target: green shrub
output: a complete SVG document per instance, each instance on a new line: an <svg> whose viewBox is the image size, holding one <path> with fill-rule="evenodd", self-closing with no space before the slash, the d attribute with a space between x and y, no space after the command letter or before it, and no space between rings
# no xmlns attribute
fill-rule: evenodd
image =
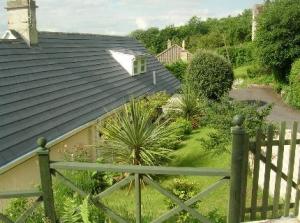
<svg viewBox="0 0 300 223"><path fill-rule="evenodd" d="M262 65L256 64L254 64L254 65L248 68L247 69L247 76L250 78L260 77L260 76L272 74L272 71L268 68Z"/></svg>
<svg viewBox="0 0 300 223"><path fill-rule="evenodd" d="M254 48L252 44L251 43L247 43L242 45L225 47L219 48L217 49L217 53L223 56L228 59L232 65L236 67L248 64L254 60Z"/></svg>
<svg viewBox="0 0 300 223"><path fill-rule="evenodd" d="M201 147L202 148L206 151L211 153L213 155L217 155L221 154L225 152L229 152L228 143L229 145L228 136L227 134L226 136L226 132L217 130L214 132L212 132L207 135L207 138L201 138L199 139Z"/></svg>
<svg viewBox="0 0 300 223"><path fill-rule="evenodd" d="M238 102L229 100L227 97L223 97L220 102L214 102L208 101L205 107L204 115L201 120L202 126L210 127L216 130L208 134L206 138L201 138L199 139L201 146L204 150L208 152L212 155L217 155L221 154L225 152L230 152L231 136L231 132L232 122L235 115L242 115L245 117L244 126L246 130L250 137L255 137L258 128L262 129L265 134L267 129L268 124L267 123L266 118L270 113L272 107L271 105L263 107L257 102Z"/></svg>
<svg viewBox="0 0 300 223"><path fill-rule="evenodd" d="M192 126L191 122L183 118L179 118L175 120L176 121L170 124L170 128L174 129L174 134L175 134L180 137L185 137L183 136L188 135L192 133Z"/></svg>
<svg viewBox="0 0 300 223"><path fill-rule="evenodd" d="M210 101L206 102L205 116L202 118L201 123L204 126L209 126L219 130L222 134L224 133L228 136L230 135L230 129L232 126L232 120L235 115L244 115L245 119L244 126L248 133L251 137L255 136L256 132L258 128L266 129L267 127L266 117L269 115L272 108L271 104L263 108L258 102L245 102L231 101L228 97L223 97L220 102L212 102ZM225 138L230 139L230 137Z"/></svg>
<svg viewBox="0 0 300 223"><path fill-rule="evenodd" d="M8 216L11 220L17 220L26 210L32 206L33 201L29 199L23 198L15 198L17 199L13 199L8 205L4 212L4 214ZM47 222L45 218L44 217L44 211L41 205L34 210L34 211L29 217L26 221L26 223L45 223Z"/></svg>
<svg viewBox="0 0 300 223"><path fill-rule="evenodd" d="M196 92L200 95L205 97L209 99L218 100L225 94L228 93L232 86L234 77L232 68L229 62L223 57L214 53L207 51L197 51L188 67L188 78L191 82Z"/></svg>
<svg viewBox="0 0 300 223"><path fill-rule="evenodd" d="M153 121L156 121L158 117L162 114L162 106L166 104L167 104L168 101L170 97L166 92L162 91L163 92L158 92L154 94L145 96L140 102L142 107L148 112L149 110L151 113L151 114Z"/></svg>
<svg viewBox="0 0 300 223"><path fill-rule="evenodd" d="M172 150L178 149L182 141L187 135L191 134L192 130L192 126L191 122L183 118L179 117L180 118L175 118L177 119L169 124L171 125L167 126L167 127L172 134L169 135L169 137L165 138L160 142L160 146L163 148L166 148Z"/></svg>
<svg viewBox="0 0 300 223"><path fill-rule="evenodd" d="M215 210L209 212L208 215L208 219L209 219L214 223L226 223L226 216L221 215L219 214L217 209L213 209Z"/></svg>
<svg viewBox="0 0 300 223"><path fill-rule="evenodd" d="M288 95L288 102L292 105L298 108L300 108L300 59L299 59L297 60L296 60L292 66L292 67L289 79L290 81L290 85Z"/></svg>
<svg viewBox="0 0 300 223"><path fill-rule="evenodd" d="M178 61L174 63L165 65L165 66L174 76L180 80L183 80L186 73L187 67L188 65L189 64L181 60Z"/></svg>
<svg viewBox="0 0 300 223"><path fill-rule="evenodd" d="M287 80L287 76L294 60L300 56L300 4L299 0L274 0L266 4L261 14L258 18L258 27L255 40L257 47L260 60L263 64L271 67L275 72L280 80Z"/></svg>
<svg viewBox="0 0 300 223"><path fill-rule="evenodd" d="M168 185L168 190L172 191L173 194L177 197L183 201L186 201L196 195L196 184L186 179L175 178L172 182L172 183ZM177 216L176 223L194 222L198 222L197 221L193 221L193 217L188 213L185 211L181 211ZM172 209L176 207L176 204L169 200L165 200L167 204L169 209ZM196 202L190 207L196 208L198 207L198 203Z"/></svg>

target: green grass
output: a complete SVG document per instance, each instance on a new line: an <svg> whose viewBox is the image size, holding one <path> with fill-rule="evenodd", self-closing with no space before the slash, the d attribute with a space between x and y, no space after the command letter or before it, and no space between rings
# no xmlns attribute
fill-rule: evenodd
<svg viewBox="0 0 300 223"><path fill-rule="evenodd" d="M246 87L253 84L262 85L276 86L276 82L274 78L274 75L270 74L266 74L264 73L260 74L257 76L253 77L249 77L246 71L256 65L246 65L234 69L234 73L235 79L242 79L243 81L243 83L239 86L242 87Z"/></svg>
<svg viewBox="0 0 300 223"><path fill-rule="evenodd" d="M198 140L202 137L207 137L207 134L215 130L207 127L193 132L180 148L172 154L173 158L169 165L173 166L205 167L222 168L229 169L230 163L230 154L226 153L219 155L212 155L202 149ZM145 186L142 191L142 208L143 222L150 222L150 220L162 214L168 210L166 199L165 197L150 187L149 186ZM202 201L199 203L199 211L205 215L216 209L218 214L225 216L227 211L229 189L228 188L228 184L226 183L215 191ZM116 192L104 200L107 205L121 214L121 215L130 219L134 219L134 194L132 191L128 193L128 188ZM213 177L194 177L196 176L181 177L175 176L175 178L186 179L195 185L195 189L199 192L215 182L220 178ZM169 177L167 178L160 178L160 184L164 187L166 187L174 181L174 177ZM170 222L174 222L173 218Z"/></svg>

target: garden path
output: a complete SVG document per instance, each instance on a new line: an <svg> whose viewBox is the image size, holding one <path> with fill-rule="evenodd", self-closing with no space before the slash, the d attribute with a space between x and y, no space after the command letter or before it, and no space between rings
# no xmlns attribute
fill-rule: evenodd
<svg viewBox="0 0 300 223"><path fill-rule="evenodd" d="M268 117L268 121L277 122L286 121L288 128L291 128L293 121L298 121L300 124L300 111L297 110L289 106L282 100L281 96L276 93L271 87L263 86L252 85L252 86L246 88L242 88L234 89L230 92L230 97L236 100L243 101L252 101L257 100L262 102L265 104L270 104L275 103L271 113ZM300 132L300 128L298 131Z"/></svg>

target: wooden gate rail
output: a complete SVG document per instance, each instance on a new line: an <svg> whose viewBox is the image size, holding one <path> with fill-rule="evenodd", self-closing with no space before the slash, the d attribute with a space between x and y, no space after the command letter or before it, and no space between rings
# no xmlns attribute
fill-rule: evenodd
<svg viewBox="0 0 300 223"><path fill-rule="evenodd" d="M21 198L37 197L37 198L31 205L15 222L16 223L22 223L26 222L26 220L34 211L41 203L43 200L43 194L41 191L35 190L29 190L25 191L12 191L0 192L0 199L4 199ZM9 217L1 213L0 214L0 221L6 223L15 223Z"/></svg>
<svg viewBox="0 0 300 223"><path fill-rule="evenodd" d="M281 209L285 218L291 214L290 210L293 209L293 214L298 215L299 208L300 192L299 188L300 182L300 170L297 179L296 183L293 179L295 160L295 155L296 145L300 143L300 139L297 139L298 122L294 122L293 126L291 139L285 139L286 131L286 123L282 122L280 126L279 140L274 140L274 128L270 125L267 130L267 135L265 140L263 135L262 130L258 130L255 139L249 143L249 150L253 156L253 167L252 176L253 174L252 186L251 205L247 208L245 207L241 217L244 219L246 214L250 212L250 220L266 219L267 217L276 218L280 217L279 212ZM259 178L260 162L265 163L264 178L264 182L262 196L262 205L258 208L258 182ZM273 199L273 204L269 206L270 190L269 192L270 184L270 175L273 170L276 174L275 179L275 187ZM287 174L283 172L283 165L284 151L286 145L289 145L289 157L288 170ZM280 192L282 179L287 182L284 203L280 204ZM277 164L272 164L273 146L278 146L277 153ZM296 189L296 195L295 202L291 202L291 196L292 188ZM272 211L271 216L268 216L268 211ZM262 149L263 145L266 149L263 153ZM249 153L247 152L246 156L247 156L246 160L248 160ZM258 218L257 213L260 213L260 218ZM244 191L248 185L244 185ZM244 164L248 166L248 162Z"/></svg>
<svg viewBox="0 0 300 223"><path fill-rule="evenodd" d="M174 175L197 176L210 176L215 177L219 176L222 177L226 176L230 176L230 170L227 170L215 168L206 168L198 167L200 168L184 167L172 167L150 166L145 166L123 165L103 164L95 163L73 162L54 162L50 164L50 169L64 170L93 171L108 172L131 173L157 175Z"/></svg>

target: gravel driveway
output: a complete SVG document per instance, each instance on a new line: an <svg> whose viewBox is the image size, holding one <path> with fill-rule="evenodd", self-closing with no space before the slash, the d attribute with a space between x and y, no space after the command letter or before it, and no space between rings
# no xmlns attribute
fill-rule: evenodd
<svg viewBox="0 0 300 223"><path fill-rule="evenodd" d="M277 122L286 121L287 123L288 128L291 128L293 121L298 121L300 124L300 111L294 109L285 104L277 93L275 93L273 89L269 87L259 86L252 86L247 88L235 89L230 92L230 97L231 97L236 100L246 101L247 100L255 100L270 104L274 103L274 106L271 113L267 119L273 122Z"/></svg>

